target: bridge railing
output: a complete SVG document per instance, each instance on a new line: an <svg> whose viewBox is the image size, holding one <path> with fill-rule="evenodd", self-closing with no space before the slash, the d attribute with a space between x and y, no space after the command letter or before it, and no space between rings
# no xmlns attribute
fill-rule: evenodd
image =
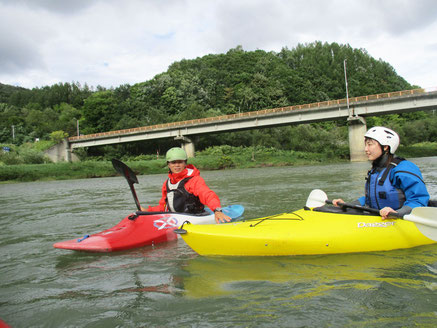
<svg viewBox="0 0 437 328"><path fill-rule="evenodd" d="M139 133L154 130L170 128L174 128L193 125L217 122L234 119L259 116L276 113L293 111L299 109L320 108L338 105L343 105L347 103L347 99L340 99L338 100L332 100L307 104L288 106L240 113L236 114L232 114L213 117L209 117L183 121L166 123L112 131L78 136L69 137L67 141L72 142L83 140L108 137L113 136ZM399 91L349 98L349 104L365 101L398 97L428 92L423 88L417 89Z"/></svg>

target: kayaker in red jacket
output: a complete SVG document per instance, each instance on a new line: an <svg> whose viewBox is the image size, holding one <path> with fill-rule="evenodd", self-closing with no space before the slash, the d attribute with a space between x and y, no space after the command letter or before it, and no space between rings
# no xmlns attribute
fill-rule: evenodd
<svg viewBox="0 0 437 328"><path fill-rule="evenodd" d="M165 212L163 211L176 212L199 213L204 211L204 205L208 206L215 214L215 219L217 223L228 221L232 219L223 213L221 207L219 197L206 184L204 180L200 175L199 170L192 165L187 163L187 153L181 148L175 147L168 150L166 157L167 163L169 170L169 177L164 183L162 189L162 196L158 206L149 206L146 211L150 211Z"/></svg>

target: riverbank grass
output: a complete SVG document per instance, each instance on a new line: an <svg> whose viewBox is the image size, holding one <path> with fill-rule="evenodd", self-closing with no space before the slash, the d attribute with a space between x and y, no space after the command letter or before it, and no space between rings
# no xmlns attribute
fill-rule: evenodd
<svg viewBox="0 0 437 328"><path fill-rule="evenodd" d="M187 163L192 164L201 170L216 170L238 168L249 168L269 166L286 166L312 164L343 161L341 159L329 158L329 156L311 153L297 152L291 151L246 149L237 147L222 147L215 147L206 151L197 153L195 158L190 158ZM111 177L117 175L110 160L89 160L80 162L70 163L65 162L59 163L31 164L4 165L0 165L0 180L3 182L26 182L24 181L79 179L90 178ZM154 174L164 174L168 171L164 157L158 158L145 155L133 158L122 158L121 160L129 166L137 175Z"/></svg>
<svg viewBox="0 0 437 328"><path fill-rule="evenodd" d="M188 162L201 170L216 170L238 168L250 168L276 166L312 165L347 162L348 158L340 158L333 153L329 152L321 154L288 150L279 150L274 148L256 147L242 147L216 146L197 153L195 158L190 158ZM59 163L27 164L6 165L5 163L0 163L0 182L19 182L45 180L59 180L110 177L117 175L109 158L100 160L89 160L72 163L63 162ZM156 155L143 155L135 157L127 157L121 158L137 175L156 174L164 174L168 171L164 157L156 158ZM399 148L398 154L404 158L437 156L437 143L423 143L417 145Z"/></svg>

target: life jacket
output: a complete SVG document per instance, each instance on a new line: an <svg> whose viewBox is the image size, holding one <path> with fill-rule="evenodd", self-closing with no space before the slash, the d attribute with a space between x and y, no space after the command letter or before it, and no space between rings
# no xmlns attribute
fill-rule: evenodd
<svg viewBox="0 0 437 328"><path fill-rule="evenodd" d="M405 159L401 158L393 158L391 163L386 167L375 167L370 170L366 178L365 193L365 201L366 205L372 208L381 209L385 207L390 207L395 210L396 210L402 207L406 199L404 192L400 189L395 188L387 177L389 177L390 171Z"/></svg>
<svg viewBox="0 0 437 328"><path fill-rule="evenodd" d="M200 213L204 211L204 205L200 202L200 198L192 194L187 191L184 186L187 181L193 177L188 177L181 180L174 184L171 183L170 178L167 181L166 187L167 189L167 195L166 199L167 207L170 212L193 213Z"/></svg>

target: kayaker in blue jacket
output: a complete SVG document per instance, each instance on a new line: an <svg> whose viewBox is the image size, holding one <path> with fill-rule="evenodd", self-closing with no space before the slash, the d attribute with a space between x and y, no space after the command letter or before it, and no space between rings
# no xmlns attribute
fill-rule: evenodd
<svg viewBox="0 0 437 328"><path fill-rule="evenodd" d="M357 203L381 210L380 214L383 219L387 219L390 213L397 213L402 216L408 214L416 207L427 207L430 197L419 168L413 163L400 157L396 157L394 154L400 143L400 139L397 133L390 129L383 127L373 127L366 132L365 137L365 152L369 160L372 161L372 167L366 178L365 191L365 196L358 199ZM340 203L344 203L343 199L334 199L333 204L338 207Z"/></svg>

